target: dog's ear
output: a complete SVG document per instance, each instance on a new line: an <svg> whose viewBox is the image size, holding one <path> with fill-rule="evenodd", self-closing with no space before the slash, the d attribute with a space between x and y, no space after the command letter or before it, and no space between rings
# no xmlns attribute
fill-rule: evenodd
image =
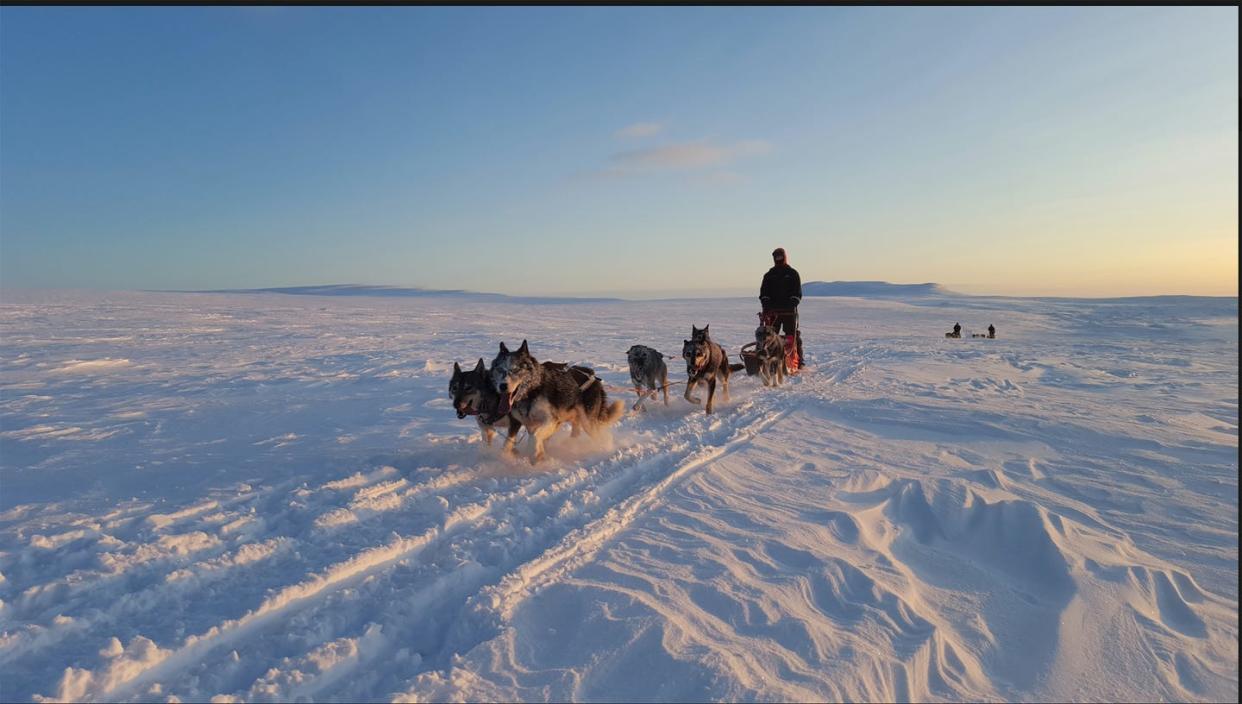
<svg viewBox="0 0 1242 704"><path fill-rule="evenodd" d="M485 363L482 357L480 357L477 362L476 366L474 369L476 372L485 370Z"/></svg>
<svg viewBox="0 0 1242 704"><path fill-rule="evenodd" d="M700 331L705 335L707 335L709 330L710 324L709 325L705 325L705 327Z"/></svg>
<svg viewBox="0 0 1242 704"><path fill-rule="evenodd" d="M454 364L454 376L457 376L461 374L461 369L459 364L455 361Z"/></svg>
<svg viewBox="0 0 1242 704"><path fill-rule="evenodd" d="M528 342L524 339L519 349L518 348L518 353L521 354L529 355Z"/></svg>
<svg viewBox="0 0 1242 704"><path fill-rule="evenodd" d="M499 342L499 351L501 355L506 355L510 352L503 341Z"/></svg>

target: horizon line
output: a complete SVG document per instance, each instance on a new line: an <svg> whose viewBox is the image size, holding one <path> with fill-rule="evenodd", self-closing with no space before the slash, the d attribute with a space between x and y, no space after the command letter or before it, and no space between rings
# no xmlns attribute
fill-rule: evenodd
<svg viewBox="0 0 1242 704"><path fill-rule="evenodd" d="M270 293L288 295L343 297L339 294L294 291L294 289L376 289L376 293L361 292L352 294L353 297L380 297L399 298L404 296L381 294L382 290L418 292L428 296L484 296L511 299L536 299L587 302L629 302L675 300L750 298L755 296L738 294L708 293L716 289L653 289L655 293L681 291L688 295L663 295L646 298L633 298L615 294L638 293L642 291L628 291L585 293L506 293L465 289L439 289L389 284L339 284L325 284L206 289L182 289L39 286L6 286L0 283L0 291L73 291L108 293L252 294ZM1099 295L970 293L958 291L934 282L896 283L880 280L843 280L825 281L815 280L803 284L879 284L896 287L935 287L940 291L923 296L935 295L956 298L1007 298L1085 300L1114 300L1160 298L1215 298L1238 299L1240 294L1207 294L1163 293L1120 295ZM873 295L808 295L803 298L858 298L881 297ZM415 293L405 297L416 298L419 294Z"/></svg>

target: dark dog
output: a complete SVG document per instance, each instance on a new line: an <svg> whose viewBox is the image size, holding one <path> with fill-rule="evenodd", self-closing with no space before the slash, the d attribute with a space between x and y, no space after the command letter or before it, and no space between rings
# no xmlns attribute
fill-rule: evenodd
<svg viewBox="0 0 1242 704"><path fill-rule="evenodd" d="M594 438L600 430L619 420L624 406L619 400L609 404L601 381L593 377L580 384L571 370L540 365L530 353L525 339L518 350L510 351L502 341L490 372L493 385L500 397L499 411L513 415L530 432L534 445L532 465L545 457L544 442L565 422L575 423ZM506 450L513 453L515 441L512 436L506 444Z"/></svg>
<svg viewBox="0 0 1242 704"><path fill-rule="evenodd" d="M763 379L765 386L780 386L788 372L785 351L785 343L774 327L770 326L759 326L755 331L755 340L756 344L755 353L759 361L759 372Z"/></svg>
<svg viewBox="0 0 1242 704"><path fill-rule="evenodd" d="M495 433L493 426L503 421L507 422L509 438L514 438L521 425L517 420L506 414L498 412L500 397L493 387L483 359L479 358L475 368L467 372L462 370L458 363L454 362L454 371L449 384L449 390L458 418L464 418L468 415L474 415L484 441L490 446Z"/></svg>
<svg viewBox="0 0 1242 704"><path fill-rule="evenodd" d="M464 372L458 363L454 362L454 371L449 383L449 391L458 419L471 415L475 416L483 439L490 447L495 433L494 426L506 424L508 439L514 440L522 424L511 414L500 412L500 394L496 391L483 359L479 358L475 368ZM544 362L542 366L549 370L562 371L568 370L578 384L582 384L594 377L593 369L578 366L570 367L564 363ZM578 436L580 427L575 423L572 428L572 436Z"/></svg>
<svg viewBox="0 0 1242 704"><path fill-rule="evenodd" d="M627 358L631 379L638 397L633 409L640 409L645 399L654 396L659 391L663 391L664 404L668 406L668 372L664 355L653 348L641 345L634 345L627 352Z"/></svg>
<svg viewBox="0 0 1242 704"><path fill-rule="evenodd" d="M684 398L693 403L702 403L701 399L691 396L693 388L701 381L706 382L708 387L708 396L705 410L708 415L713 412L715 391L717 381L721 381L724 400L729 401L728 382L730 373L744 368L744 364L729 364L726 352L710 338L707 325L702 329L692 326L692 338L683 342L683 357L687 363L688 380Z"/></svg>

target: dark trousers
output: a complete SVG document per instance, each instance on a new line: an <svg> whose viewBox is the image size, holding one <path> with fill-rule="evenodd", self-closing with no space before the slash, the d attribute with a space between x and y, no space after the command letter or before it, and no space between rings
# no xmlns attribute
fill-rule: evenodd
<svg viewBox="0 0 1242 704"><path fill-rule="evenodd" d="M780 335L795 335L799 361L801 362L805 359L803 354L801 333L797 328L797 311L796 310L779 311L773 326Z"/></svg>

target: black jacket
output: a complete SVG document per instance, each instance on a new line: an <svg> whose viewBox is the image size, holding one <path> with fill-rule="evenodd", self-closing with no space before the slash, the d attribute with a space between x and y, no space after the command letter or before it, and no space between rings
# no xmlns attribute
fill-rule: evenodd
<svg viewBox="0 0 1242 704"><path fill-rule="evenodd" d="M778 309L793 309L798 306L802 297L802 290L800 277L797 271L788 265L774 266L764 275L761 286L760 297L763 310Z"/></svg>

